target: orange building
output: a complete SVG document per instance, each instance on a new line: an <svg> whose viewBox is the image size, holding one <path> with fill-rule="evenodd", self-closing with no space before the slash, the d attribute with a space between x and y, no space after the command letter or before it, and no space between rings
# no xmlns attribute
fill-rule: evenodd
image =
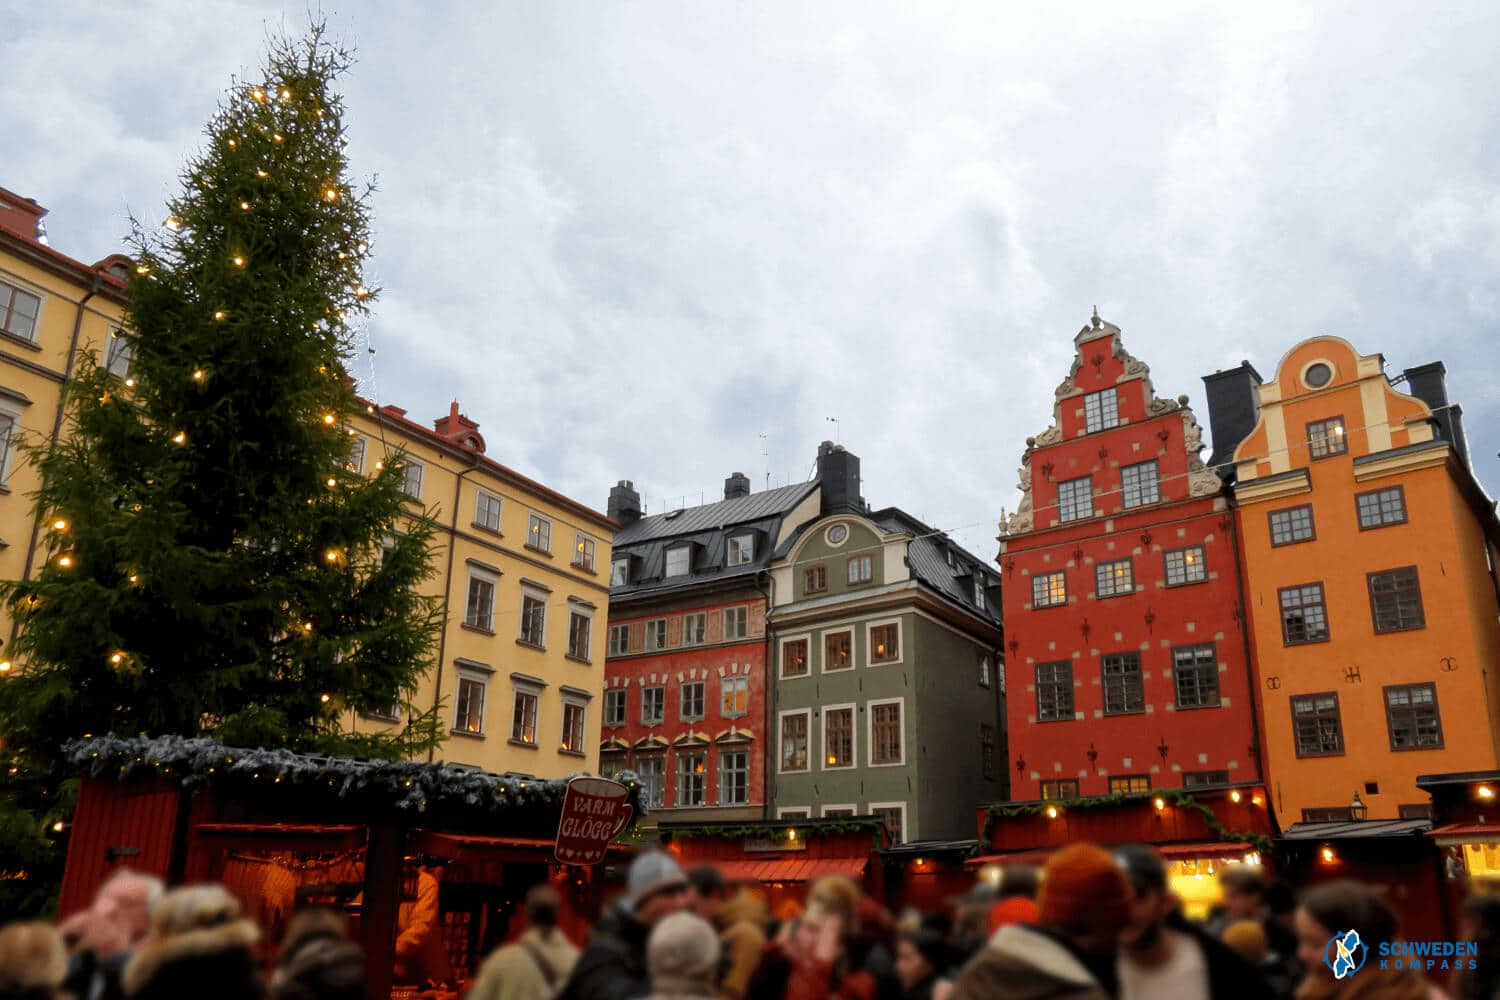
<svg viewBox="0 0 1500 1000"><path fill-rule="evenodd" d="M1259 417L1233 453L1235 490L1244 548L1246 587L1263 709L1263 732L1272 797L1281 825L1355 819L1414 819L1427 815L1428 796L1417 788L1418 775L1495 769L1500 762L1500 605L1494 568L1500 556L1500 521L1468 466L1459 410L1446 399L1441 363L1426 365L1389 379L1380 354L1361 356L1342 338L1318 337L1299 344L1281 360L1273 381L1258 386Z"/></svg>

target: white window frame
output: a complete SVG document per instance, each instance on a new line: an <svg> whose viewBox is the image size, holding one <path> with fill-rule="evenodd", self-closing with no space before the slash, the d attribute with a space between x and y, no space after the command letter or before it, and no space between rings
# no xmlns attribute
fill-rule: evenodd
<svg viewBox="0 0 1500 1000"><path fill-rule="evenodd" d="M749 714L749 688L747 675L735 675L721 678L719 694L720 717L727 719L741 718ZM745 694L745 711L724 712L724 697L731 689L736 690L744 688Z"/></svg>
<svg viewBox="0 0 1500 1000"><path fill-rule="evenodd" d="M1161 502L1160 463L1155 458L1121 467L1121 509L1134 509ZM1141 477L1141 472L1150 468L1149 483L1151 488L1149 500L1146 497L1145 482ZM1137 502L1131 504L1129 492L1133 489L1137 495ZM1127 474L1133 475L1136 480L1133 486L1127 482Z"/></svg>
<svg viewBox="0 0 1500 1000"><path fill-rule="evenodd" d="M715 800L718 806L741 806L749 804L753 763L750 745L741 743L721 745L716 754L715 768L716 786ZM745 760L744 775L745 779L744 786L745 793L744 801L726 801L725 791L727 784L725 780L725 760L729 754L743 754Z"/></svg>
<svg viewBox="0 0 1500 1000"><path fill-rule="evenodd" d="M807 820L812 818L812 810L806 806L784 806L777 809L777 819ZM798 815L788 815L790 814L800 814Z"/></svg>
<svg viewBox="0 0 1500 1000"><path fill-rule="evenodd" d="M981 687L987 688L991 688L992 664L992 660L989 654L981 654L980 661L980 676L979 683Z"/></svg>
<svg viewBox="0 0 1500 1000"><path fill-rule="evenodd" d="M368 451L368 440L362 435L354 433L351 438L350 456L346 464L350 471L358 475L363 475Z"/></svg>
<svg viewBox="0 0 1500 1000"><path fill-rule="evenodd" d="M520 616L518 640L534 648L546 648L547 633L550 615L548 597L546 593L529 587L523 584L521 589ZM533 642L528 636L526 605L527 598L540 602L541 610L540 641Z"/></svg>
<svg viewBox="0 0 1500 1000"><path fill-rule="evenodd" d="M673 751L674 791L674 808L707 808L710 804L707 793L710 771L708 767L709 755L707 746L681 748ZM691 756L702 756L703 769L699 778L701 793L701 801L690 803L683 802L684 777L696 772L683 770L684 759Z"/></svg>
<svg viewBox="0 0 1500 1000"><path fill-rule="evenodd" d="M2 326L0 328L6 335L35 344L40 344L40 332L43 326L43 319L49 295L41 289L20 283L8 275L4 278L0 278L0 296L3 296L4 312L9 314L13 302L12 297L6 290L11 289L27 294L39 300L30 335L16 333ZM4 317L0 315L0 322Z"/></svg>
<svg viewBox="0 0 1500 1000"><path fill-rule="evenodd" d="M872 801L867 803L867 814L874 815L877 809L891 809L900 811L901 819L901 839L899 843L911 843L907 805L905 801L897 802L893 801L887 802L878 802Z"/></svg>
<svg viewBox="0 0 1500 1000"><path fill-rule="evenodd" d="M726 564L731 567L750 564L754 558L754 533L745 533L729 537L726 555Z"/></svg>
<svg viewBox="0 0 1500 1000"><path fill-rule="evenodd" d="M551 541L552 521L548 518L533 511L529 513L526 546L540 552L551 554Z"/></svg>
<svg viewBox="0 0 1500 1000"><path fill-rule="evenodd" d="M541 725L542 716L541 709L541 703L544 689L535 684L518 680L512 678L510 730L510 740L521 745L540 747ZM530 743L516 737L516 705L517 695L528 695L534 699L536 708L536 715L533 725L536 739Z"/></svg>
<svg viewBox="0 0 1500 1000"><path fill-rule="evenodd" d="M777 774L799 774L811 772L811 748L813 744L813 730L811 724L812 709L808 708L785 710L778 713L776 734ZM807 720L806 733L805 766L801 768L785 768L784 739L784 718L797 715L805 716Z"/></svg>
<svg viewBox="0 0 1500 1000"><path fill-rule="evenodd" d="M683 615L682 636L682 646L698 646L706 643L707 627L707 612L694 612ZM690 642L689 621L696 619L702 626L697 632L697 637Z"/></svg>
<svg viewBox="0 0 1500 1000"><path fill-rule="evenodd" d="M723 609L723 641L741 641L749 638L749 605L739 605ZM729 624L733 613L737 619L739 611L744 613L744 631L735 635L730 635Z"/></svg>
<svg viewBox="0 0 1500 1000"><path fill-rule="evenodd" d="M562 708L559 739L559 753L571 754L576 753L587 754L589 743L588 699L564 693L562 699ZM577 708L581 714L578 746L570 751L566 746L568 712L570 708Z"/></svg>
<svg viewBox="0 0 1500 1000"><path fill-rule="evenodd" d="M664 750L636 754L630 766L641 780L641 801L649 808L664 808L667 770L667 755ZM639 766L644 761L655 761L660 763L660 770L651 776L660 779L655 788L655 795L650 794L652 790Z"/></svg>
<svg viewBox="0 0 1500 1000"><path fill-rule="evenodd" d="M480 700L479 723L477 731L459 728L459 699L455 697L454 714L450 728L452 732L465 736L482 738L487 735L486 727L489 704L488 689L490 676L482 672L458 667L456 674L458 684L455 692L456 696L461 691L463 682L477 683L480 688Z"/></svg>
<svg viewBox="0 0 1500 1000"><path fill-rule="evenodd" d="M20 407L0 402L0 417L7 418L12 422L8 432L0 427L0 486L7 486L14 471L16 452L16 441L18 434L22 432L22 415Z"/></svg>
<svg viewBox="0 0 1500 1000"><path fill-rule="evenodd" d="M905 766L907 759L906 723L907 719L906 699L902 697L869 700L866 704L867 728L867 763L871 768ZM873 726L876 705L899 704L901 713L900 724L900 759L894 762L878 763L873 760L875 745Z"/></svg>
<svg viewBox="0 0 1500 1000"><path fill-rule="evenodd" d="M122 378L127 376L134 359L134 346L120 336L121 330L117 328L111 328L106 343L105 367L108 372Z"/></svg>
<svg viewBox="0 0 1500 1000"><path fill-rule="evenodd" d="M1057 482L1057 505L1058 523L1070 523L1091 518L1100 513L1094 504L1095 496L1091 473ZM1069 500L1065 502L1063 497L1064 487L1069 487ZM1077 494L1082 487L1077 484L1082 484L1086 489L1085 495L1080 498ZM1080 500L1087 500L1086 512L1081 505ZM1070 512L1073 516L1064 516Z"/></svg>
<svg viewBox="0 0 1500 1000"><path fill-rule="evenodd" d="M411 499L421 502L423 483L425 475L425 465L422 461L412 458L409 454L403 457L403 478L401 486L402 493Z"/></svg>
<svg viewBox="0 0 1500 1000"><path fill-rule="evenodd" d="M854 586L865 584L873 581L873 559L870 554L849 556L846 563L846 586ZM856 567L861 569L860 573L855 572Z"/></svg>
<svg viewBox="0 0 1500 1000"><path fill-rule="evenodd" d="M645 624L645 632L644 649L648 652L660 651L668 649L668 619L664 617L648 619ZM653 644L653 631L657 631L659 638L659 644Z"/></svg>
<svg viewBox="0 0 1500 1000"><path fill-rule="evenodd" d="M905 645L904 629L900 618L869 621L865 623L866 653L866 665L870 667L887 667L904 663ZM894 659L877 661L875 657L872 634L874 629L885 625L895 625L897 629L898 656Z"/></svg>
<svg viewBox="0 0 1500 1000"><path fill-rule="evenodd" d="M985 587L984 577L976 575L973 584L973 596L976 607L983 611L988 610L988 596Z"/></svg>
<svg viewBox="0 0 1500 1000"><path fill-rule="evenodd" d="M464 626L493 633L498 586L498 574L469 565L466 580ZM474 621L470 621L470 598L476 581L490 585L490 592L487 613Z"/></svg>
<svg viewBox="0 0 1500 1000"><path fill-rule="evenodd" d="M624 687L607 688L603 693L604 705L603 725L607 728L618 728L626 725L628 709L628 688ZM612 714L612 703L618 701L620 710L618 721L615 720Z"/></svg>
<svg viewBox="0 0 1500 1000"><path fill-rule="evenodd" d="M857 646L855 642L854 628L852 625L847 627L828 629L821 633L820 656L820 673L844 673L858 668ZM850 659L849 666L830 669L828 663L827 646L829 637L840 634L847 634L849 641Z"/></svg>
<svg viewBox="0 0 1500 1000"><path fill-rule="evenodd" d="M610 587L626 586L629 581L629 556L617 558L612 561Z"/></svg>
<svg viewBox="0 0 1500 1000"><path fill-rule="evenodd" d="M568 638L566 653L574 658L588 662L592 662L592 650L593 632L592 628L593 612L587 608L571 600L568 604L569 617ZM585 623L584 628L584 648L581 654L573 649L573 620L575 616L582 619Z"/></svg>
<svg viewBox="0 0 1500 1000"><path fill-rule="evenodd" d="M575 541L573 565L588 572L593 572L596 565L596 555L597 543L592 537L580 531L575 533Z"/></svg>
<svg viewBox="0 0 1500 1000"><path fill-rule="evenodd" d="M648 727L652 727L664 724L666 716L665 709L665 702L666 686L664 682L641 686L641 724ZM661 714L653 718L646 715L647 699L646 693L650 691L659 691L661 695Z"/></svg>
<svg viewBox="0 0 1500 1000"><path fill-rule="evenodd" d="M486 489L480 488L476 490L475 509L473 524L477 527L499 534L501 529L504 505L504 500L502 496ZM487 501L493 501L494 525L490 524L487 515Z"/></svg>
<svg viewBox="0 0 1500 1000"><path fill-rule="evenodd" d="M812 668L812 647L810 633L802 633L779 638L777 648L777 666L776 675L778 681L793 681L805 679L812 676L814 672ZM787 661L786 646L799 641L806 643L807 651L804 673L794 675L785 674L785 669Z"/></svg>
<svg viewBox="0 0 1500 1000"><path fill-rule="evenodd" d="M1084 395L1085 425L1085 433L1094 433L1120 426L1117 387L1112 386ZM1091 399L1098 404L1094 407L1098 412L1097 421L1091 421L1089 412ZM1105 404L1106 400L1110 401L1107 408Z"/></svg>
<svg viewBox="0 0 1500 1000"><path fill-rule="evenodd" d="M849 816L856 816L858 812L857 804L853 803L841 803L839 804L825 804L821 806L821 816L824 818L830 818L830 811L838 810L842 811L847 810Z"/></svg>
<svg viewBox="0 0 1500 1000"><path fill-rule="evenodd" d="M829 771L853 770L858 768L857 703L839 703L821 706L819 713L820 725L820 770ZM849 712L849 724L850 747L849 763L844 765L831 765L827 763L829 749L828 742L828 728L827 721L829 713L844 710ZM903 734L903 756L905 747ZM903 726L905 721L903 713Z"/></svg>
<svg viewBox="0 0 1500 1000"><path fill-rule="evenodd" d="M614 656L625 655L629 654L629 624L611 624L609 629L607 655ZM617 646L616 636L623 637L623 642Z"/></svg>
<svg viewBox="0 0 1500 1000"><path fill-rule="evenodd" d="M667 550L665 554L664 571L664 578L672 578L689 575L691 571L691 546L684 545Z"/></svg>
<svg viewBox="0 0 1500 1000"><path fill-rule="evenodd" d="M707 679L690 680L679 682L679 721L686 722L694 722L701 721L706 718L707 696ZM687 712L687 704L686 691L691 686L696 686L698 690L698 711L692 715Z"/></svg>

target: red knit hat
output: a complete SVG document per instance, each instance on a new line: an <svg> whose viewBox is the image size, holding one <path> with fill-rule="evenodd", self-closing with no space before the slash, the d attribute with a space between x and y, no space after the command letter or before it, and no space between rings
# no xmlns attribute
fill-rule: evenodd
<svg viewBox="0 0 1500 1000"><path fill-rule="evenodd" d="M1073 844L1054 853L1045 866L1038 902L1038 916L1041 923L1065 929L1083 931L1118 931L1128 923L1131 892L1128 881L1114 856L1101 848L1087 844Z"/></svg>
<svg viewBox="0 0 1500 1000"><path fill-rule="evenodd" d="M1002 927L1014 924L1035 924L1038 918L1038 909L1035 901L1023 896L1011 896L997 902L990 910L988 920L988 930L991 935Z"/></svg>

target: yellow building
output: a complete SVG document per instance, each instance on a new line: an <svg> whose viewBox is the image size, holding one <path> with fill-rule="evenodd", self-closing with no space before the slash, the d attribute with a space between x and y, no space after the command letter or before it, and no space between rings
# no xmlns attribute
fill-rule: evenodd
<svg viewBox="0 0 1500 1000"><path fill-rule="evenodd" d="M424 680L413 707L424 711L440 703L447 742L433 755L452 762L549 778L598 769L611 542L618 523L488 458L477 424L461 414L455 401L449 414L428 427L409 419L401 407L368 405L355 422L354 463L366 474L404 450L407 494L438 523L434 576L427 585L446 602L447 620L436 654L437 670ZM354 724L366 729L384 724L377 718L358 718Z"/></svg>
<svg viewBox="0 0 1500 1000"><path fill-rule="evenodd" d="M40 484L36 467L18 458L16 445L22 440L45 441L56 436L61 425L63 389L79 349L94 350L113 342L111 332L119 327L124 308L124 279L129 260L116 254L90 266L56 251L39 236L45 208L0 187L0 579L21 579L31 574L40 538L30 495ZM14 623L4 615L0 639L8 645L13 636ZM128 358L105 347L112 365L128 364ZM0 664L9 669L4 650L0 650Z"/></svg>

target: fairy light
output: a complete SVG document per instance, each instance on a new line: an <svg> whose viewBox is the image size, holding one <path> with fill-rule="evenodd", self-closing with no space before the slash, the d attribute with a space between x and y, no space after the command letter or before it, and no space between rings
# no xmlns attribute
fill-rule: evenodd
<svg viewBox="0 0 1500 1000"><path fill-rule="evenodd" d="M340 558L339 554L336 550L330 549L325 552L325 560L330 563L336 563Z"/></svg>
<svg viewBox="0 0 1500 1000"><path fill-rule="evenodd" d="M266 93L263 89L256 87L251 92L252 99L257 103L264 103L267 97Z"/></svg>
<svg viewBox="0 0 1500 1000"><path fill-rule="evenodd" d="M331 203L337 201L339 197L338 189L330 187L330 188L325 189L323 195L324 199Z"/></svg>
<svg viewBox="0 0 1500 1000"><path fill-rule="evenodd" d="M136 381L134 377L127 377L124 381L124 385L128 388L132 388L136 386Z"/></svg>
<svg viewBox="0 0 1500 1000"><path fill-rule="evenodd" d="M196 369L192 374L192 380L202 382L205 377L205 372L201 369Z"/></svg>
<svg viewBox="0 0 1500 1000"><path fill-rule="evenodd" d="M0 661L0 673L8 673L12 670L13 662L7 659L7 660Z"/></svg>
<svg viewBox="0 0 1500 1000"><path fill-rule="evenodd" d="M1047 806L1046 813L1047 817L1054 820L1058 817L1059 811L1056 806Z"/></svg>
<svg viewBox="0 0 1500 1000"><path fill-rule="evenodd" d="M118 666L124 661L125 657L124 652L116 651L110 655L109 659L110 665Z"/></svg>
<svg viewBox="0 0 1500 1000"><path fill-rule="evenodd" d="M284 137L279 133L273 133L273 139L277 144L284 142Z"/></svg>
<svg viewBox="0 0 1500 1000"><path fill-rule="evenodd" d="M60 833L65 829L65 823L61 819L52 824L51 828L53 832Z"/></svg>
<svg viewBox="0 0 1500 1000"><path fill-rule="evenodd" d="M181 222L176 216L169 216L164 220L163 225L167 228L175 232L181 230Z"/></svg>
<svg viewBox="0 0 1500 1000"><path fill-rule="evenodd" d="M1493 800L1496 794L1493 788L1489 785L1485 784L1481 784L1476 789L1476 794L1479 799L1487 801Z"/></svg>
<svg viewBox="0 0 1500 1000"><path fill-rule="evenodd" d="M241 210L247 212L251 211L251 204L247 201L242 200L240 204Z"/></svg>
<svg viewBox="0 0 1500 1000"><path fill-rule="evenodd" d="M1239 803L1242 799L1242 795L1240 791L1236 790L1232 790L1229 797L1233 803Z"/></svg>
<svg viewBox="0 0 1500 1000"><path fill-rule="evenodd" d="M336 486L336 479L333 477L329 477L326 481L326 485L331 488Z"/></svg>
<svg viewBox="0 0 1500 1000"><path fill-rule="evenodd" d="M232 149L237 148L237 141L232 138L227 140L227 145Z"/></svg>
<svg viewBox="0 0 1500 1000"><path fill-rule="evenodd" d="M323 415L323 424L331 426L336 422L336 417L333 413L328 413Z"/></svg>
<svg viewBox="0 0 1500 1000"><path fill-rule="evenodd" d="M231 257L232 262L236 268L244 268L246 264L246 261L243 255L236 254Z"/></svg>
<svg viewBox="0 0 1500 1000"><path fill-rule="evenodd" d="M68 522L64 519L59 518L53 522L52 527L55 532L65 532L68 528Z"/></svg>
<svg viewBox="0 0 1500 1000"><path fill-rule="evenodd" d="M136 273L141 276L149 274L150 270L149 266L145 264L141 264L136 266Z"/></svg>
<svg viewBox="0 0 1500 1000"><path fill-rule="evenodd" d="M226 317L225 311L221 310L216 310L213 315L213 319L216 321L223 321Z"/></svg>
<svg viewBox="0 0 1500 1000"><path fill-rule="evenodd" d="M179 430L172 438L173 443L180 445L184 444L186 440L185 432Z"/></svg>
<svg viewBox="0 0 1500 1000"><path fill-rule="evenodd" d="M358 298L363 298L367 297L369 293L367 287L361 285L356 288L355 293Z"/></svg>
<svg viewBox="0 0 1500 1000"><path fill-rule="evenodd" d="M259 179L266 179L269 177L269 173L263 169L257 169L256 174Z"/></svg>
<svg viewBox="0 0 1500 1000"><path fill-rule="evenodd" d="M311 621L303 622L302 628L305 633L311 633L313 630L313 624Z"/></svg>
<svg viewBox="0 0 1500 1000"><path fill-rule="evenodd" d="M327 693L323 693L320 697L320 701L325 704L331 701L331 696Z"/></svg>
<svg viewBox="0 0 1500 1000"><path fill-rule="evenodd" d="M72 567L74 561L72 556L68 554L62 554L57 560L57 564L60 568L67 569Z"/></svg>
<svg viewBox="0 0 1500 1000"><path fill-rule="evenodd" d="M280 97L283 102L289 102L292 97L291 91L287 88L283 87L280 91Z"/></svg>
<svg viewBox="0 0 1500 1000"><path fill-rule="evenodd" d="M1166 807L1165 799L1158 797L1153 800L1153 806L1157 812L1162 812Z"/></svg>

